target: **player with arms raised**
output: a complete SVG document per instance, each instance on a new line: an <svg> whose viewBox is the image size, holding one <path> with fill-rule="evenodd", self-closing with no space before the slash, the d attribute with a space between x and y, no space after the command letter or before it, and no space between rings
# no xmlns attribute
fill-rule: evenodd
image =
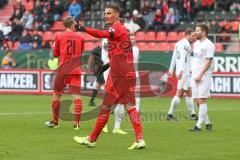
<svg viewBox="0 0 240 160"><path fill-rule="evenodd" d="M184 95L185 92L186 94L186 104L187 104L190 115L191 120L195 120L197 119L197 115L195 114L194 107L194 103L192 97L191 89L190 84L190 57L192 52L191 45L195 40L195 34L193 29L189 28L185 30L185 38L184 38L176 43L172 58L171 64L169 70L169 77L172 77L173 73L174 66L176 65L176 76L178 80L177 88L177 92L175 96L173 98L168 112L167 119L167 120L171 120L175 118L173 114L180 102L180 100Z"/></svg>
<svg viewBox="0 0 240 160"><path fill-rule="evenodd" d="M54 44L53 49L53 53L54 57L59 57L59 66L56 73L56 77L54 81L54 89L52 101L52 106L53 120L45 123L46 126L53 128L58 127L58 123L60 106L60 97L63 93L66 85L69 85L70 94L73 94L75 99L74 101L75 109L75 117L74 128L78 130L79 126L80 116L82 108L82 103L80 94L81 78L81 67L80 59L83 52L84 46L84 41L83 36L79 33L75 33L75 27L76 21L71 17L67 17L62 21L66 29L65 31L57 35L56 35Z"/></svg>
<svg viewBox="0 0 240 160"><path fill-rule="evenodd" d="M196 101L199 106L199 118L197 123L193 130L189 130L196 132L201 131L201 127L203 122L205 122L207 131L212 129L212 125L210 122L207 112L207 98L209 98L210 94L210 89L212 78L213 66L213 62L215 47L213 43L207 38L209 30L208 26L204 24L198 24L195 31L198 40L194 43L193 48L193 55L194 55L192 63L192 90L193 98L197 100Z"/></svg>
<svg viewBox="0 0 240 160"><path fill-rule="evenodd" d="M107 38L108 40L109 57L110 63L109 61L110 68L109 75L106 82L105 89L105 94L98 118L94 129L90 136L84 137L79 137L75 136L74 139L77 143L83 144L91 147L95 145L98 137L109 118L111 106L115 105L119 103L124 105L130 117L131 122L135 133L136 141L129 149L139 149L145 147L145 143L143 139L142 131L142 127L139 114L138 113L135 106L135 95L136 75L134 67L133 58L132 47L128 31L120 21L119 15L120 13L120 9L118 5L113 4L106 6L104 14L106 23L110 26L108 30L98 30L87 27L79 26L75 27L80 31L84 31L89 34L97 38Z"/></svg>

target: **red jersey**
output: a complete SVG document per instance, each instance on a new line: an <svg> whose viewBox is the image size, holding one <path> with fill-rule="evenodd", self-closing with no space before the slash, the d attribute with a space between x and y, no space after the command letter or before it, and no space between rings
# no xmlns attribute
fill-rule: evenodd
<svg viewBox="0 0 240 160"><path fill-rule="evenodd" d="M80 94L81 78L80 79L81 71L81 58L84 48L84 39L81 33L64 31L56 36L53 49L53 53L54 57L59 57L59 65L54 83L54 92L59 93L64 93L64 89L67 83L68 84L70 85L70 93L76 94Z"/></svg>
<svg viewBox="0 0 240 160"><path fill-rule="evenodd" d="M109 106L117 103L124 104L128 104L135 105L135 95L134 90L136 82L136 75L133 60L133 56L132 47L129 34L127 30L123 24L118 22L110 26L108 30L99 30L86 27L85 32L97 38L108 38L108 52L110 64L110 69L108 78L105 87L105 92L106 90L105 97L103 103Z"/></svg>
<svg viewBox="0 0 240 160"><path fill-rule="evenodd" d="M56 36L55 39L53 50L53 53L54 57L59 57L59 66L63 64L65 62L73 58L79 57L82 55L84 48L84 39L81 33L64 31Z"/></svg>
<svg viewBox="0 0 240 160"><path fill-rule="evenodd" d="M108 30L98 30L86 27L86 32L91 35L98 38L108 38L108 52L111 69L110 68L110 72L112 75L123 76L127 76L125 75L130 73L128 72L135 72L133 61L133 57L132 46L129 34L126 28L122 23L118 22L110 26ZM112 57L117 57L115 58Z"/></svg>

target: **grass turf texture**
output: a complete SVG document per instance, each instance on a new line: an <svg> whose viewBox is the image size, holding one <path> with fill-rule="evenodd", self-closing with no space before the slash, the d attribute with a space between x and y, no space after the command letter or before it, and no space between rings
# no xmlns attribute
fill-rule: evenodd
<svg viewBox="0 0 240 160"><path fill-rule="evenodd" d="M160 112L166 112L172 98L147 98L141 100L141 107L143 114L143 130L147 148L143 150L138 150L130 151L126 149L134 142L134 134L129 121L125 116L121 127L130 133L127 135L116 135L111 133L113 125L114 116L112 114L108 124L110 133L102 133L97 143L96 148L90 148L76 144L73 140L73 136L78 135L85 136L91 132L95 123L96 119L82 122L80 126L80 130L73 130L73 122L60 121L60 127L56 129L47 128L42 124L46 121L51 119L50 108L51 96L23 95L0 95L0 160L50 160L54 159L63 160L77 160L81 159L85 160L118 159L140 160L144 159L155 160L153 159L170 160L224 160L228 159L235 160L240 160L240 140L239 115L240 111L239 100L235 99L210 99L208 104L209 108L209 116L213 123L213 131L207 132L204 125L201 133L191 133L187 131L197 122L188 120L185 102L182 101L176 113L180 116L178 121L165 122L165 118L161 117ZM94 109L87 106L89 98L83 97L84 111ZM67 99L72 97L62 97Z"/></svg>

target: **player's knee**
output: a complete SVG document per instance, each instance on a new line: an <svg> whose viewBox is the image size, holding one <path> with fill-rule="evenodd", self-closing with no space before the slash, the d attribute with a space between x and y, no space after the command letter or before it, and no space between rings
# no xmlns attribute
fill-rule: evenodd
<svg viewBox="0 0 240 160"><path fill-rule="evenodd" d="M56 93L53 93L53 98L52 96L53 101L60 100L60 94Z"/></svg>
<svg viewBox="0 0 240 160"><path fill-rule="evenodd" d="M103 104L100 106L100 110L103 111L109 111L110 113L111 109L111 106Z"/></svg>
<svg viewBox="0 0 240 160"><path fill-rule="evenodd" d="M184 93L183 90L178 90L176 95L178 98L182 98Z"/></svg>
<svg viewBox="0 0 240 160"><path fill-rule="evenodd" d="M74 95L74 99L77 100L81 100L81 96L79 95Z"/></svg>
<svg viewBox="0 0 240 160"><path fill-rule="evenodd" d="M206 102L206 98L199 98L198 101L199 106L201 104L207 103Z"/></svg>

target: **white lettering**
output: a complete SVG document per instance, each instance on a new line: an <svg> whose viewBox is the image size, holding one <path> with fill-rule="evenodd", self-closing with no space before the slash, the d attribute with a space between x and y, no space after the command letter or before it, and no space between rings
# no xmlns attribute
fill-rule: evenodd
<svg viewBox="0 0 240 160"><path fill-rule="evenodd" d="M233 78L233 92L236 93L240 93L240 78Z"/></svg>
<svg viewBox="0 0 240 160"><path fill-rule="evenodd" d="M217 71L221 72L225 72L225 68L224 64L225 62L225 58L223 57L214 57L214 72L218 72Z"/></svg>
<svg viewBox="0 0 240 160"><path fill-rule="evenodd" d="M226 68L226 72L231 72L229 71L235 72L239 71L238 70L236 66L237 64L237 58L235 57L226 57L226 62L225 66Z"/></svg>

